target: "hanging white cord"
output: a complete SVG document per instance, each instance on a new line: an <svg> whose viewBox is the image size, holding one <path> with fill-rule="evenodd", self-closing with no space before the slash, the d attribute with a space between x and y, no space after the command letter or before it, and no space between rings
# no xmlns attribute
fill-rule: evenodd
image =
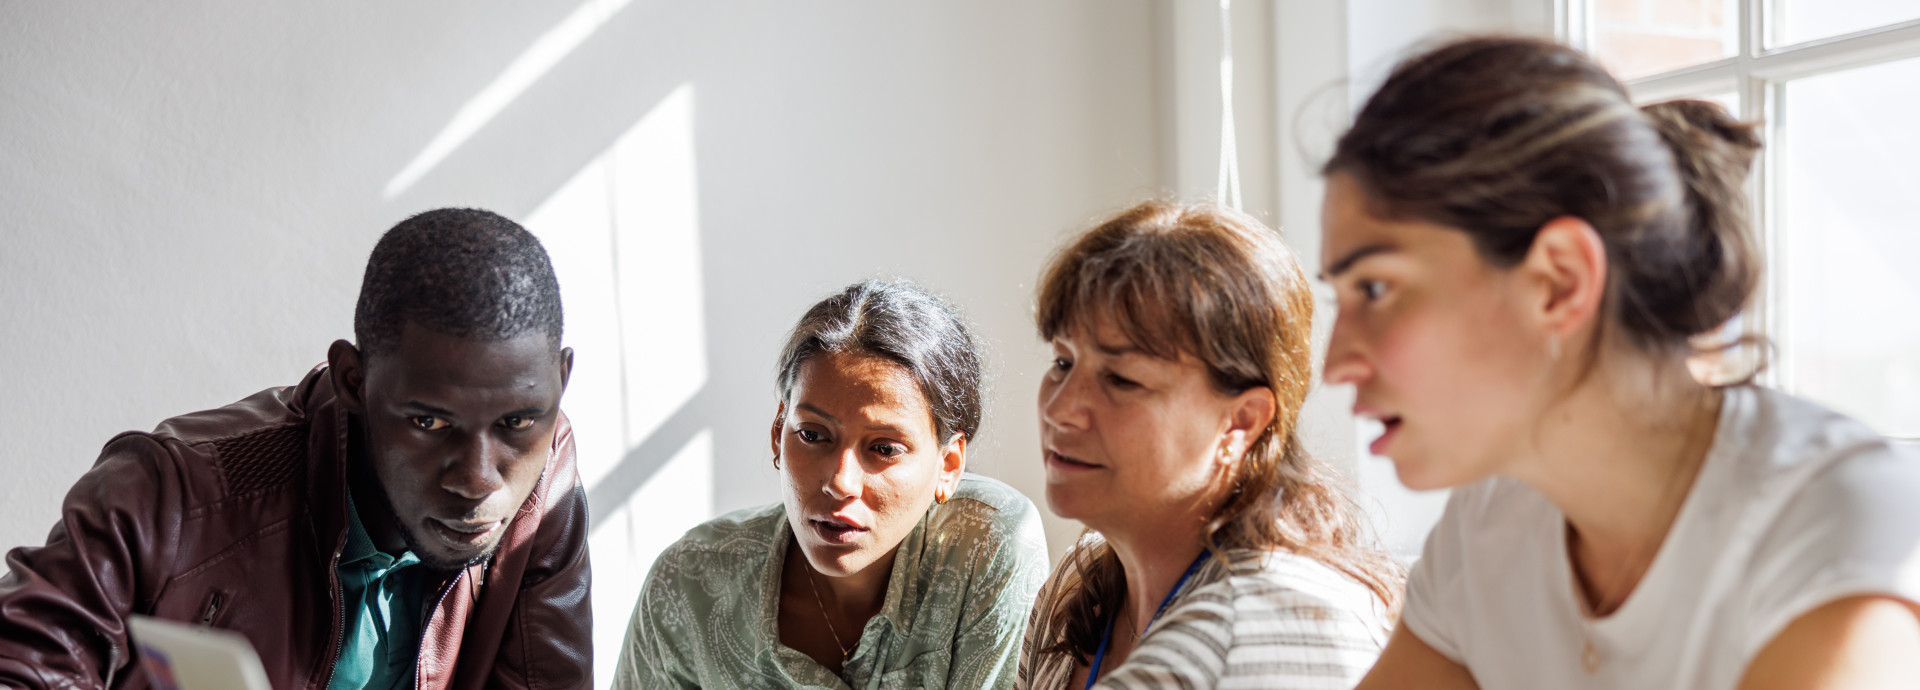
<svg viewBox="0 0 1920 690"><path fill-rule="evenodd" d="M1219 0L1221 43L1220 76L1221 110L1221 125L1219 167L1216 188L1221 197L1220 202L1238 211L1241 206L1241 195L1233 110L1233 78L1231 0Z"/></svg>

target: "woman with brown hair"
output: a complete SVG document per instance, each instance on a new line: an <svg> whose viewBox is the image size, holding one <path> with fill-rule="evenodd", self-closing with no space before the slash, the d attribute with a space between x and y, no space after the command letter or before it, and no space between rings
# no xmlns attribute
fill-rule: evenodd
<svg viewBox="0 0 1920 690"><path fill-rule="evenodd" d="M1920 688L1920 467L1865 426L1795 397L1746 383L1703 384L1689 367L1690 355L1737 345L1715 336L1748 305L1761 265L1747 220L1744 179L1761 142L1712 102L1677 101L1636 108L1621 85L1585 55L1549 41L1482 37L1445 45L1400 64L1365 107L1327 165L1323 269L1340 303L1324 374L1328 381L1356 386L1356 413L1383 423L1372 451L1392 458L1401 481L1413 489L1456 488L1408 581L1405 616L1362 688Z"/></svg>
<svg viewBox="0 0 1920 690"><path fill-rule="evenodd" d="M1148 202L1119 214L1072 241L1047 268L1038 293L1037 327L1055 355L1040 388L1039 411L1050 508L1090 528L1042 589L1030 621L1016 687L1042 689L1183 687L1348 688L1367 670L1384 642L1400 582L1394 563L1362 543L1353 509L1330 469L1305 453L1294 430L1312 378L1310 341L1313 300L1305 276L1276 233L1237 211Z"/></svg>

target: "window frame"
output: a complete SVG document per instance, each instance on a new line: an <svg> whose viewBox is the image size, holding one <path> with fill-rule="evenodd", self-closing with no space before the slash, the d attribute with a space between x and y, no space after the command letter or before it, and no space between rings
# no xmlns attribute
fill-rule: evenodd
<svg viewBox="0 0 1920 690"><path fill-rule="evenodd" d="M1785 326L1791 315L1778 308L1792 279L1790 263L1782 260L1785 248L1780 209L1783 187L1778 171L1785 137L1780 109L1787 84L1793 80L1920 57L1920 18L1843 34L1772 47L1767 46L1776 0L1736 0L1738 47L1734 56L1626 81L1626 86L1636 102L1644 103L1676 98L1703 98L1727 92L1737 93L1741 120L1762 123L1762 137L1767 143L1747 183L1754 226L1767 265L1755 301L1741 321L1745 334L1765 337L1775 348L1758 378L1763 383L1792 391L1792 344ZM1581 50L1592 50L1595 0L1553 0L1557 39ZM1894 437L1898 441L1920 445L1920 438Z"/></svg>

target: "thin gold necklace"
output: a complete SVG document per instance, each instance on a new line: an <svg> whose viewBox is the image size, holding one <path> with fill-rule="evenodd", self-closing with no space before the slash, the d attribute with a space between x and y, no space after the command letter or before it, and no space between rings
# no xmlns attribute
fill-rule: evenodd
<svg viewBox="0 0 1920 690"><path fill-rule="evenodd" d="M1625 601L1615 602L1613 596L1602 592L1602 598L1589 608L1586 616L1581 616L1583 647L1580 658L1584 670L1590 675L1597 673L1602 660L1594 641L1594 620ZM1630 558L1623 561L1623 567L1617 570L1613 583L1616 588L1621 581L1645 552L1644 542L1633 553ZM1567 527L1571 532L1571 524Z"/></svg>
<svg viewBox="0 0 1920 690"><path fill-rule="evenodd" d="M823 617L829 629L830 634L836 645L841 651L844 665L849 658L852 650L846 647L841 641L828 613L813 577L811 568L803 564L809 584Z"/></svg>
<svg viewBox="0 0 1920 690"><path fill-rule="evenodd" d="M1637 581L1634 587L1626 588L1625 594L1615 597L1603 592L1600 597L1580 619L1582 627L1583 647L1580 659L1584 670L1590 675L1597 673L1602 660L1594 641L1594 626L1596 617L1613 613L1637 587ZM1691 430L1680 461L1675 463L1676 469L1663 488L1657 508L1664 511L1676 488L1684 483L1680 479L1691 462L1700 434L1697 430ZM1643 540L1616 572L1612 585L1617 589L1620 583L1648 550L1649 544ZM1673 522L1650 546L1660 545L1679 521L1677 511ZM1718 402L1716 399L1710 427L1717 432L1718 420ZM1701 453L1700 466L1704 466L1706 452L1711 451L1710 447ZM1657 558L1657 549L1653 556L1648 558L1648 570L1653 558ZM1565 528L1570 534L1573 530L1570 521Z"/></svg>

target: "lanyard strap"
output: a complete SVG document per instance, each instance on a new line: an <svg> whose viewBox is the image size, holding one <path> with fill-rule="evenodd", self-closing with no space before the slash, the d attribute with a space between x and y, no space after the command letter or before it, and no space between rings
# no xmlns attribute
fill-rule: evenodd
<svg viewBox="0 0 1920 690"><path fill-rule="evenodd" d="M1085 687L1090 690L1095 684L1118 617L1117 614L1110 619L1090 666ZM1169 592L1148 623L1149 631L1152 624L1165 610L1191 576L1195 573L1205 560L1208 554L1203 550Z"/></svg>

